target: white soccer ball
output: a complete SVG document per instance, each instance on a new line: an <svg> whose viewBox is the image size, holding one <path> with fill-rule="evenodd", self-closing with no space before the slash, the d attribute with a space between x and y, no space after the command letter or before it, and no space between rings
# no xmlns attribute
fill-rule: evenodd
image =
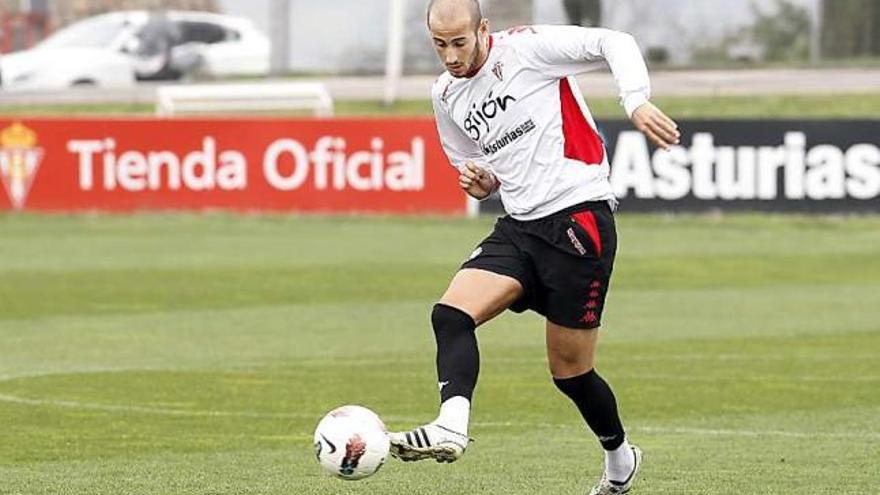
<svg viewBox="0 0 880 495"><path fill-rule="evenodd" d="M389 453L390 443L385 425L375 413L361 406L347 405L338 408L328 413L318 424L314 436L314 444L317 458L322 467L331 474L346 480L358 480L371 476L383 465Z"/></svg>

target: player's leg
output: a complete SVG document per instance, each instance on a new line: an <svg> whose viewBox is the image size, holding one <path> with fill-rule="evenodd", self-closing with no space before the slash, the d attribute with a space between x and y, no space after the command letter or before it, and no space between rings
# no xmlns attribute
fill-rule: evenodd
<svg viewBox="0 0 880 495"><path fill-rule="evenodd" d="M470 316L475 321L475 326L479 326L495 317L501 313L523 295L523 286L516 278L481 269L464 268L457 272L444 294L441 298L439 304L456 308Z"/></svg>
<svg viewBox="0 0 880 495"><path fill-rule="evenodd" d="M431 318L437 346L436 361L441 400L440 413L435 421L411 431L390 434L394 456L406 461L434 459L440 462L451 462L458 459L467 447L470 406L479 371L479 352L475 333L476 327L501 313L523 295L523 285L515 278L485 270L464 268L458 272L438 304L434 306Z"/></svg>
<svg viewBox="0 0 880 495"><path fill-rule="evenodd" d="M630 489L639 461L639 450L629 445L618 412L616 398L611 388L595 369L596 348L617 247L614 219L609 205L592 203L579 206L535 227L535 235L545 240L544 244L530 247L541 261L536 270L542 287L547 287L542 297L545 305L547 354L555 385L573 401L586 423L598 438L606 454L605 475L592 493L624 493Z"/></svg>
<svg viewBox="0 0 880 495"><path fill-rule="evenodd" d="M618 411L616 399L611 388L595 369L596 348L599 340L599 329L572 329L548 321L546 325L546 343L550 370L556 387L573 401L587 424L597 437L605 452L605 475L592 493L625 493L631 486L640 461L640 451L628 443Z"/></svg>
<svg viewBox="0 0 880 495"><path fill-rule="evenodd" d="M436 361L441 407L437 423L467 435L470 407L479 372L479 353L475 330L479 326L501 313L523 295L522 285L514 278L478 269L462 269L456 275L438 304L433 308L432 321L437 348Z"/></svg>

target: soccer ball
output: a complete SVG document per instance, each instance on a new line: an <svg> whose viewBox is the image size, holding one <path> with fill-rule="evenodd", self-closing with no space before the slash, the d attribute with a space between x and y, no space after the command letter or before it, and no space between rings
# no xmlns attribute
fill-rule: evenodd
<svg viewBox="0 0 880 495"><path fill-rule="evenodd" d="M331 474L346 480L358 480L371 476L383 465L389 453L390 443L385 425L375 413L361 406L347 405L338 408L328 413L318 424L314 436L314 444L317 458L322 467Z"/></svg>

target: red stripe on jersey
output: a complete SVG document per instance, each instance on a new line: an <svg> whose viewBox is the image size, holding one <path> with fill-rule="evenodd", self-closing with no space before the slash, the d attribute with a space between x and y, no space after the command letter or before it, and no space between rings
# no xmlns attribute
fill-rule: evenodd
<svg viewBox="0 0 880 495"><path fill-rule="evenodd" d="M591 239L596 249L597 255L601 257L602 251L602 242L596 219L592 211L585 211L572 215L572 217L587 233Z"/></svg>
<svg viewBox="0 0 880 495"><path fill-rule="evenodd" d="M560 94L563 130L565 145L564 156L570 159L577 160L589 165L598 165L603 162L605 150L602 140L586 119L575 97L568 79L560 79Z"/></svg>

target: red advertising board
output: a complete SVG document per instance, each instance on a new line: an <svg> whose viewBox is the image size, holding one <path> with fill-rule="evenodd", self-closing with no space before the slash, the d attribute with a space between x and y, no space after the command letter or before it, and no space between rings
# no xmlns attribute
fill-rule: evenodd
<svg viewBox="0 0 880 495"><path fill-rule="evenodd" d="M431 119L290 120L286 119L0 119L0 176L5 194L0 194L0 210L57 211L99 210L122 211L165 209L223 209L247 211L413 213L462 214L466 211L466 196L458 189L456 172L448 165Z"/></svg>

